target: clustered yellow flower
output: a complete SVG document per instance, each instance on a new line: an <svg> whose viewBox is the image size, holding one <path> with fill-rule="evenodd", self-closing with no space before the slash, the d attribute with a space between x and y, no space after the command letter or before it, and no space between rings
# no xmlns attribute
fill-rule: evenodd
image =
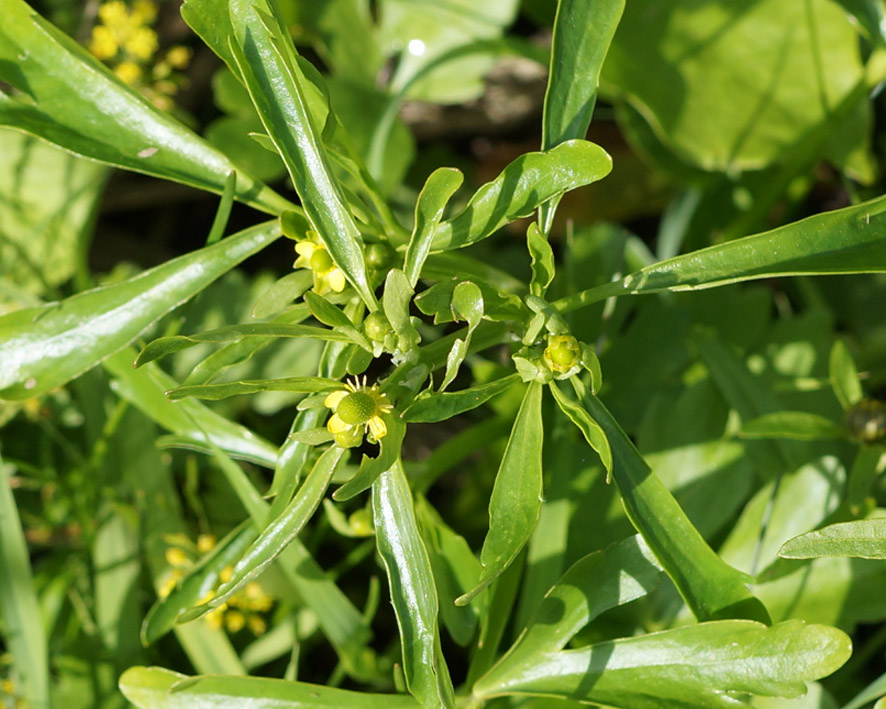
<svg viewBox="0 0 886 709"><path fill-rule="evenodd" d="M387 427L382 415L390 413L393 407L386 395L380 392L377 384L367 387L365 375L362 382L358 379L346 382L344 390L339 390L329 393L323 404L334 412L326 426L338 446L345 448L357 447L361 443L365 432L370 443L376 443L387 434Z"/></svg>
<svg viewBox="0 0 886 709"><path fill-rule="evenodd" d="M347 284L343 271L336 265L325 246L321 242L318 234L313 231L308 231L305 240L297 241L294 248L298 256L293 265L294 268L309 268L312 273L314 290L321 295L331 291L338 293L343 291Z"/></svg>
<svg viewBox="0 0 886 709"><path fill-rule="evenodd" d="M225 628L228 632L235 633L246 627L255 635L260 635L267 631L267 622L262 614L268 612L273 606L274 600L257 581L246 584L242 591L234 595L224 603L206 614L205 619L210 626L216 628ZM169 540L174 543L165 550L165 558L170 567L159 588L158 595L163 599L171 593L194 563L186 548L195 546L183 535L175 535ZM217 542L213 535L202 534L197 538L196 549L201 554L211 551ZM219 574L219 581L224 584L232 578L233 566L226 566ZM200 602L208 602L216 593L211 589Z"/></svg>
<svg viewBox="0 0 886 709"><path fill-rule="evenodd" d="M157 3L153 0L135 0L130 6L121 0L108 0L98 8L99 23L93 29L88 46L93 55L109 64L117 76L126 84L139 87L146 96L158 107L168 110L174 107L171 98L177 91L184 78L174 72L184 69L190 61L191 52L188 48L177 45L168 49L164 58L149 66L157 57L159 42L157 34L151 27L157 16Z"/></svg>

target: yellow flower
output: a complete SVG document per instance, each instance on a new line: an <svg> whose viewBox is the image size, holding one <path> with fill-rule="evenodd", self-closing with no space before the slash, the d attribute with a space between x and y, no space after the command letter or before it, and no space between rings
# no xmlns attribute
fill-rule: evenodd
<svg viewBox="0 0 886 709"><path fill-rule="evenodd" d="M325 398L324 405L334 412L327 424L327 430L332 434L337 445L344 448L355 447L361 443L364 431L368 433L368 441L375 443L387 434L387 427L381 415L390 413L393 408L386 395L379 392L377 384L368 388L365 376L361 385L358 379L345 383L345 389L332 392Z"/></svg>
<svg viewBox="0 0 886 709"><path fill-rule="evenodd" d="M157 4L149 0L136 0L132 7L132 16L139 24L149 24L153 23L157 15Z"/></svg>
<svg viewBox="0 0 886 709"><path fill-rule="evenodd" d="M161 583L158 589L158 595L161 599L167 597L176 587L179 581L182 577L182 572L178 569L173 569Z"/></svg>
<svg viewBox="0 0 886 709"><path fill-rule="evenodd" d="M89 49L95 57L101 60L105 60L113 58L118 52L119 46L112 32L105 25L98 25L93 28Z"/></svg>
<svg viewBox="0 0 886 709"><path fill-rule="evenodd" d="M121 30L128 29L131 23L130 15L125 3L120 0L112 0L101 5L98 10L98 15L102 23L107 26L110 30Z"/></svg>
<svg viewBox="0 0 886 709"><path fill-rule="evenodd" d="M293 264L294 268L308 268L312 271L314 290L321 295L329 291L342 292L347 285L344 273L334 262L328 251L319 241L319 237L315 232L309 231L305 240L299 241L295 244L295 249L299 256Z"/></svg>
<svg viewBox="0 0 886 709"><path fill-rule="evenodd" d="M166 61L174 68L180 70L186 68L190 61L191 55L191 51L189 48L179 45L175 45L169 49L166 55Z"/></svg>
<svg viewBox="0 0 886 709"><path fill-rule="evenodd" d="M224 616L225 626L228 631L232 633L236 633L244 627L246 622L246 618L241 611L234 609L227 611Z"/></svg>
<svg viewBox="0 0 886 709"><path fill-rule="evenodd" d="M114 69L114 73L125 83L130 85L135 83L141 77L142 71L138 65L130 61L125 61L120 64Z"/></svg>
<svg viewBox="0 0 886 709"><path fill-rule="evenodd" d="M123 42L123 46L126 52L133 57L143 61L150 59L157 50L158 46L158 38L156 33L148 27L141 26L135 28L131 31Z"/></svg>
<svg viewBox="0 0 886 709"><path fill-rule="evenodd" d="M213 549L217 542L216 537L211 534L199 534L197 541L197 548L200 553L206 553L212 549Z"/></svg>
<svg viewBox="0 0 886 709"><path fill-rule="evenodd" d="M267 630L267 623L260 615L250 614L247 621L248 626L250 630L254 635L259 636L263 635Z"/></svg>
<svg viewBox="0 0 886 709"><path fill-rule="evenodd" d="M182 568L190 565L190 559L183 549L176 547L168 547L165 552L165 557L168 564L173 567L178 568Z"/></svg>

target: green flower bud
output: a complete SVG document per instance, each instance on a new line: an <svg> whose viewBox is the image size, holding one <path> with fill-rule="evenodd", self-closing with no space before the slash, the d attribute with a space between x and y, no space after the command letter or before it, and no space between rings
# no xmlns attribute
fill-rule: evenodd
<svg viewBox="0 0 886 709"><path fill-rule="evenodd" d="M369 339L374 342L384 342L385 338L394 333L390 323L381 310L370 313L364 321L364 332Z"/></svg>
<svg viewBox="0 0 886 709"><path fill-rule="evenodd" d="M370 268L381 271L386 271L392 266L394 253L389 245L382 243L370 243L365 250L365 255L367 264Z"/></svg>
<svg viewBox="0 0 886 709"><path fill-rule="evenodd" d="M576 338L570 335L548 335L548 343L543 355L544 362L551 370L560 374L564 374L579 366L581 362L581 350L580 345Z"/></svg>

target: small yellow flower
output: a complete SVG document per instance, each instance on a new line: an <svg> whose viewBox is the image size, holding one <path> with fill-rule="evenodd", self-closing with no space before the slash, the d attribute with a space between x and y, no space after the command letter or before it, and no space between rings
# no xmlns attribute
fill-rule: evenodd
<svg viewBox="0 0 886 709"><path fill-rule="evenodd" d="M175 45L168 50L166 56L166 60L173 68L181 70L187 67L190 61L192 53L189 48L179 45Z"/></svg>
<svg viewBox="0 0 886 709"><path fill-rule="evenodd" d="M263 635L267 630L267 623L260 615L250 614L247 621L247 624L250 630L254 635L259 636Z"/></svg>
<svg viewBox="0 0 886 709"><path fill-rule="evenodd" d="M119 49L119 45L112 32L105 25L98 25L93 28L89 49L95 57L101 60L107 60L113 58L117 53Z"/></svg>
<svg viewBox="0 0 886 709"><path fill-rule="evenodd" d="M136 83L141 76L142 72L141 68L133 62L129 61L125 61L120 64L114 69L114 73L125 83L131 85Z"/></svg>
<svg viewBox="0 0 886 709"><path fill-rule="evenodd" d="M375 443L387 434L387 427L381 415L390 413L393 408L386 395L379 392L377 385L367 386L365 376L361 385L358 379L345 383L345 389L332 392L325 398L324 405L334 411L327 424L327 429L334 437L336 444L344 448L355 447L361 443L364 431L368 433L368 441Z"/></svg>
<svg viewBox="0 0 886 709"><path fill-rule="evenodd" d="M232 578L234 569L232 565L228 565L221 570L219 574L219 580L223 583L227 583Z"/></svg>
<svg viewBox="0 0 886 709"><path fill-rule="evenodd" d="M247 584L243 592L243 601L241 605L245 608L252 611L261 612L270 610L273 605L273 597L265 591L258 582L252 582Z"/></svg>
<svg viewBox="0 0 886 709"><path fill-rule="evenodd" d="M123 43L123 47L128 54L137 59L144 61L149 60L157 50L158 46L158 38L155 31L147 27L140 26L133 29L126 38Z"/></svg>
<svg viewBox="0 0 886 709"><path fill-rule="evenodd" d="M314 290L321 295L329 291L342 292L347 285L344 273L334 262L328 251L319 241L319 237L315 232L309 231L305 240L299 241L295 244L295 250L299 256L293 264L294 268L308 268L312 271Z"/></svg>
<svg viewBox="0 0 886 709"><path fill-rule="evenodd" d="M227 610L227 604L223 604L218 607L208 612L204 617L207 624L214 629L221 629L223 624L226 608Z"/></svg>
<svg viewBox="0 0 886 709"><path fill-rule="evenodd" d="M168 547L165 552L165 557L168 564L175 568L182 568L190 565L190 559L183 549L176 547Z"/></svg>
<svg viewBox="0 0 886 709"><path fill-rule="evenodd" d="M173 569L161 583L158 589L158 595L161 599L167 597L176 587L179 581L182 577L182 572L178 569Z"/></svg>
<svg viewBox="0 0 886 709"><path fill-rule="evenodd" d="M216 537L211 534L199 534L197 541L197 549L201 554L205 554L214 548L217 542Z"/></svg>
<svg viewBox="0 0 886 709"><path fill-rule="evenodd" d="M129 12L124 2L120 0L112 0L102 4L98 10L98 15L102 23L107 26L110 30L123 30L128 29L131 24L131 20Z"/></svg>
<svg viewBox="0 0 886 709"><path fill-rule="evenodd" d="M132 17L140 24L150 24L154 22L157 16L157 4L151 0L136 0L132 7Z"/></svg>
<svg viewBox="0 0 886 709"><path fill-rule="evenodd" d="M227 611L224 616L225 628L232 633L236 633L244 627L246 623L246 619L244 615L241 611L234 609Z"/></svg>

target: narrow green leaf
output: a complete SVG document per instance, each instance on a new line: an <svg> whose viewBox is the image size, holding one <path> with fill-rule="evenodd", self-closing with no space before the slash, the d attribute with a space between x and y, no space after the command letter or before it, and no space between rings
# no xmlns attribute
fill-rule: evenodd
<svg viewBox="0 0 886 709"><path fill-rule="evenodd" d="M561 392L558 386L553 381L548 384L560 409L581 432L587 442L598 454L607 472L607 484L611 481L613 464L612 453L609 442L603 429L588 413L584 408Z"/></svg>
<svg viewBox="0 0 886 709"><path fill-rule="evenodd" d="M575 563L547 593L527 626L522 632L513 646L475 685L474 690L481 694L493 694L513 681L512 677L525 675L536 664L545 660L548 655L560 651L585 626L604 611L646 595L657 586L663 571L641 537L634 536L600 551L587 555Z"/></svg>
<svg viewBox="0 0 886 709"><path fill-rule="evenodd" d="M165 393L171 401L178 401L191 397L207 400L220 400L231 396L249 394L265 391L282 391L298 393L310 393L332 391L341 387L340 382L336 380L314 377L293 377L280 379L262 380L253 380L225 383L174 387Z"/></svg>
<svg viewBox="0 0 886 709"><path fill-rule="evenodd" d="M0 93L0 122L31 133L74 153L102 162L222 194L229 174L236 169L228 158L167 113L159 109L135 90L127 86L82 47L43 19L21 0L1 0L0 11L3 21L0 31L0 78L22 92L22 96ZM238 200L272 214L294 208L292 204L252 177L238 170L236 195Z"/></svg>
<svg viewBox="0 0 886 709"><path fill-rule="evenodd" d="M15 500L10 485L11 468L0 459L0 569L0 613L3 619L3 636L7 651L11 653L12 671L18 689L26 702L37 709L49 709L49 660L46 635L33 579L29 555Z"/></svg>
<svg viewBox="0 0 886 709"><path fill-rule="evenodd" d="M467 355L470 348L472 334L481 321L485 307L482 291L477 285L469 281L465 281L457 284L452 292L451 309L453 317L456 321L466 321L468 325L466 336L462 339L455 339L447 357L446 367L444 377L439 387L440 392L444 391L457 375L461 365Z"/></svg>
<svg viewBox="0 0 886 709"><path fill-rule="evenodd" d="M845 429L828 418L806 412L792 411L781 411L764 415L750 421L743 425L740 434L743 438L783 438L803 440L823 440L841 438L845 437L846 433Z"/></svg>
<svg viewBox="0 0 886 709"><path fill-rule="evenodd" d="M465 412L476 408L508 389L519 380L519 375L514 373L487 383L455 392L435 393L425 395L418 398L403 412L402 416L406 422L429 423L446 420Z"/></svg>
<svg viewBox="0 0 886 709"><path fill-rule="evenodd" d="M322 454L291 502L280 516L271 522L252 543L237 563L229 580L219 587L211 600L181 615L178 622L188 622L220 606L268 567L295 538L316 510L325 493L333 474L345 451L333 445Z"/></svg>
<svg viewBox="0 0 886 709"><path fill-rule="evenodd" d="M424 706L429 708L454 707L455 701L450 676L442 655L437 615L439 610L436 588L429 558L417 526L411 493L399 460L373 483L372 500L378 550L387 571L392 599L401 637L404 673L410 693Z"/></svg>
<svg viewBox="0 0 886 709"><path fill-rule="evenodd" d="M333 440L333 436L324 425L324 427L320 427L305 429L293 432L288 436L288 440L312 446L320 445L329 442Z"/></svg>
<svg viewBox="0 0 886 709"><path fill-rule="evenodd" d="M169 595L156 601L145 617L140 632L141 640L144 645L150 645L175 627L176 621L181 614L201 601L209 591L214 590L218 584L221 571L226 567L234 564L258 535L257 529L248 520L234 529L191 569L177 587L171 591Z"/></svg>
<svg viewBox="0 0 886 709"><path fill-rule="evenodd" d="M344 336L365 350L372 352L372 345L365 336L354 324L346 314L322 296L312 291L307 291L305 295L305 299L312 313L317 320L331 328L340 336Z"/></svg>
<svg viewBox="0 0 886 709"><path fill-rule="evenodd" d="M611 447L613 456L613 478L619 489L628 518L643 537L696 617L701 620L729 617L749 617L768 622L767 610L746 588L748 577L727 564L711 549L671 494L648 466L630 439L601 402L593 395L578 391L583 407L604 431Z"/></svg>
<svg viewBox="0 0 886 709"><path fill-rule="evenodd" d="M255 705L280 709L415 709L419 706L411 696L357 692L307 683L255 677L239 677L220 675L189 677L163 668L134 667L124 672L119 681L120 689L126 699L140 709L241 709L246 706Z"/></svg>
<svg viewBox="0 0 886 709"><path fill-rule="evenodd" d="M790 539L778 550L778 555L784 558L801 559L824 557L852 557L868 559L886 559L886 518L873 518L835 524Z"/></svg>
<svg viewBox="0 0 886 709"><path fill-rule="evenodd" d="M463 174L455 168L438 168L427 179L416 201L414 228L405 254L403 270L412 288L416 287L425 261L430 253L432 239L448 202L463 182Z"/></svg>
<svg viewBox="0 0 886 709"><path fill-rule="evenodd" d="M783 276L886 272L886 241L881 236L886 220L886 196L862 204L813 216L767 232L737 239L676 257L645 267L616 282L604 284L558 300L553 304L560 312L573 310L614 296L669 291L683 291L715 287L743 281Z"/></svg>
<svg viewBox="0 0 886 709"><path fill-rule="evenodd" d="M543 426L541 409L542 389L540 383L532 382L527 388L511 432L496 478L489 506L489 530L481 551L482 575L477 587L455 600L458 605L466 604L491 583L512 563L528 541L538 519L542 502L542 466Z"/></svg>
<svg viewBox="0 0 886 709"><path fill-rule="evenodd" d="M223 235L226 228L232 207L236 188L237 173L231 170L226 179L219 206L207 237L206 244L208 246L220 240Z"/></svg>
<svg viewBox="0 0 886 709"><path fill-rule="evenodd" d="M282 323L258 323L228 326L191 335L180 335L157 338L148 344L139 354L133 365L138 367L173 353L181 351L202 343L236 342L246 338L309 338L330 341L351 341L350 337L343 333L306 325Z"/></svg>
<svg viewBox="0 0 886 709"><path fill-rule="evenodd" d="M829 360L829 376L834 392L845 411L863 399L863 392L854 360L845 343L838 340L834 344L831 350Z"/></svg>
<svg viewBox="0 0 886 709"><path fill-rule="evenodd" d="M700 707L714 709L735 707L733 692L793 698L806 694L806 682L829 675L844 664L851 654L851 642L846 634L836 628L791 620L771 627L752 621L728 620L711 622L629 638L597 643L578 649L553 653L486 692L475 686L474 693L482 699L501 694L542 695L629 709L696 709Z"/></svg>
<svg viewBox="0 0 886 709"><path fill-rule="evenodd" d="M282 277L266 290L257 300L252 311L252 317L262 319L273 315L283 310L306 292L312 285L312 273L306 269L300 269Z"/></svg>
<svg viewBox="0 0 886 709"><path fill-rule="evenodd" d="M536 296L543 297L555 274L555 260L553 251L547 239L540 230L537 223L533 222L527 229L527 244L531 258L532 277L530 283L530 292Z"/></svg>
<svg viewBox="0 0 886 709"><path fill-rule="evenodd" d="M370 310L377 309L377 302L368 281L361 234L345 204L341 189L332 175L328 156L319 136L322 126L312 124L305 96L308 82L299 65L297 52L275 11L275 7L264 0L230 0L230 11L235 40L231 47L240 73L264 125L286 165L309 221L335 262L342 270Z"/></svg>
<svg viewBox="0 0 886 709"><path fill-rule="evenodd" d="M545 152L526 153L510 163L498 177L479 188L463 211L451 219L440 223L434 234L431 248L435 251L457 249L482 240L515 219L528 216L543 203L568 191L602 179L611 171L612 161L608 154L597 145L581 140L571 140Z"/></svg>
<svg viewBox="0 0 886 709"><path fill-rule="evenodd" d="M216 244L177 258L121 283L96 288L55 303L19 310L0 317L0 361L5 362L0 372L0 398L19 400L35 396L67 382L128 345L151 323L204 289L207 285L245 259L275 240L280 235L278 222L269 222L243 231Z"/></svg>
<svg viewBox="0 0 886 709"><path fill-rule="evenodd" d="M373 458L364 455L357 473L333 493L333 498L337 501L345 501L368 489L383 472L389 469L400 458L403 441L406 431L406 425L396 411L384 416L388 434L379 440L380 451L377 457Z"/></svg>
<svg viewBox="0 0 886 709"><path fill-rule="evenodd" d="M403 353L409 352L417 346L421 339L409 314L409 307L414 291L405 274L398 269L390 269L386 277L382 302L385 316L396 334L398 339L398 349Z"/></svg>

